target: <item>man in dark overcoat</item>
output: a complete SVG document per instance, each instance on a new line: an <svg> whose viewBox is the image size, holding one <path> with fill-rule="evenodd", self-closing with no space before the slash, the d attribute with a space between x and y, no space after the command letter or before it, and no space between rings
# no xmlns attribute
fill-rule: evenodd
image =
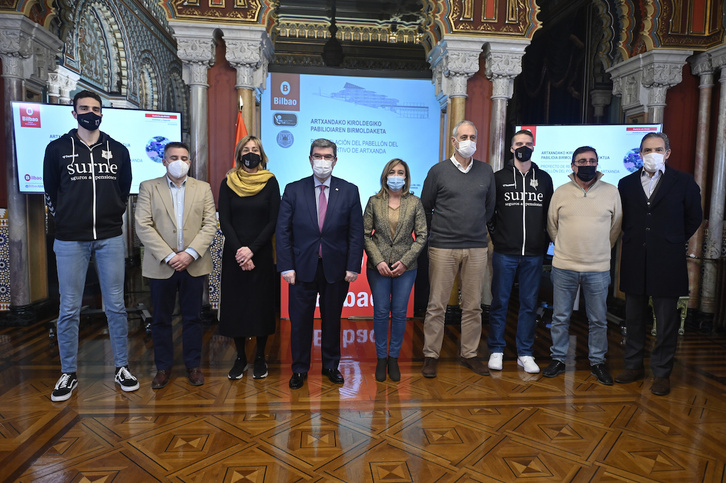
<svg viewBox="0 0 726 483"><path fill-rule="evenodd" d="M619 187L623 210L623 231L620 282L620 289L626 294L626 318L627 336L624 359L625 370L614 379L619 383L631 383L644 377L643 359L648 325L648 301L651 296L657 325L656 341L651 351L650 363L654 378L651 393L661 396L670 393L670 374L672 370L677 343L679 320L677 305L679 297L688 294L689 286L686 262L686 244L701 224L702 214L700 188L690 175L665 166L671 152L668 137L663 133L647 133L641 141L640 152L644 167L620 180Z"/></svg>

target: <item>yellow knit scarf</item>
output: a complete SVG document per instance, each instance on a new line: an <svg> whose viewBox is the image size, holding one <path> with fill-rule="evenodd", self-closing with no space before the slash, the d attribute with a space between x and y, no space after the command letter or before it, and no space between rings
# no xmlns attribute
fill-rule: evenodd
<svg viewBox="0 0 726 483"><path fill-rule="evenodd" d="M260 169L254 173L248 173L242 169L238 169L227 174L227 186L231 189L240 197L246 197L255 195L263 189L269 179L275 176L269 170Z"/></svg>

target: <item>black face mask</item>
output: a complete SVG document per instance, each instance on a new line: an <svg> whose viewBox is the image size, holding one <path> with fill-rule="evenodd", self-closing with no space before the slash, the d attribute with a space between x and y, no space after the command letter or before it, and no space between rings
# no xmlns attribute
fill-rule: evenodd
<svg viewBox="0 0 726 483"><path fill-rule="evenodd" d="M532 155L533 151L532 149L526 146L521 146L514 150L514 155L517 160L521 162L526 162L530 160Z"/></svg>
<svg viewBox="0 0 726 483"><path fill-rule="evenodd" d="M249 169L254 169L259 165L261 161L261 157L258 153L248 152L243 155L241 159L242 159L243 165Z"/></svg>
<svg viewBox="0 0 726 483"><path fill-rule="evenodd" d="M594 178L596 174L597 166L595 165L589 165L585 166L578 166L576 176L580 179L585 182L589 182Z"/></svg>
<svg viewBox="0 0 726 483"><path fill-rule="evenodd" d="M87 130L92 131L98 130L102 119L102 117L92 112L88 112L81 114L77 114L77 120L80 126Z"/></svg>

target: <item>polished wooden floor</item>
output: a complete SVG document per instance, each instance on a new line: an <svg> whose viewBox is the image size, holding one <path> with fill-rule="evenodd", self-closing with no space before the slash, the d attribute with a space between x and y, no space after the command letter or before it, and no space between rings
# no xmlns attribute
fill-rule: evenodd
<svg viewBox="0 0 726 483"><path fill-rule="evenodd" d="M572 337L574 357L565 375L552 380L518 370L511 349L506 353L504 370L489 377L478 376L457 363L458 328L448 327L437 379L421 377L422 320L410 320L401 357L403 377L399 383L377 383L373 377L375 358L370 320L345 321L342 337L344 386L335 386L320 376L319 351L305 388L293 392L287 387L290 374L289 322L283 320L269 348L270 375L266 379L230 381L226 376L234 357L233 345L210 326L205 333L203 365L208 380L201 388L188 385L181 362L169 387L154 392L149 385L154 374L152 345L139 320L131 320L130 347L131 367L143 383L137 392L123 393L113 383L113 361L104 321L84 320L79 358L79 386L69 402L51 403L49 396L59 374L57 349L44 324L0 330L0 481L45 482L277 482L310 481L340 482L527 481L644 481L701 482L724 481L726 473L726 339L688 333L682 337L670 396L657 398L648 391L653 378L629 385L602 386L589 374L582 320L574 322ZM609 365L615 374L622 366L622 341L617 327L610 327ZM538 328L536 354L542 367L548 362L549 332L544 326ZM481 357L487 357L485 337L481 346ZM513 334L507 331L510 348Z"/></svg>

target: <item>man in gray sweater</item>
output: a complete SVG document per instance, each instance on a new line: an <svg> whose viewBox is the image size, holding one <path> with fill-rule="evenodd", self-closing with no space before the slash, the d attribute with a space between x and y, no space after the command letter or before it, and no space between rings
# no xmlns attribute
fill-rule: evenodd
<svg viewBox="0 0 726 483"><path fill-rule="evenodd" d="M461 363L479 375L489 375L488 367L476 356L481 337L481 296L487 262L488 237L487 224L494 211L496 199L496 187L492 168L486 163L473 159L476 145L477 130L473 123L465 120L457 124L453 130L451 141L455 151L451 158L436 164L430 169L424 182L421 199L429 224L429 266L430 293L424 325L424 363L422 374L428 378L436 377L438 360L443 340L445 311L456 276L460 274L460 284L462 304L461 337Z"/></svg>

